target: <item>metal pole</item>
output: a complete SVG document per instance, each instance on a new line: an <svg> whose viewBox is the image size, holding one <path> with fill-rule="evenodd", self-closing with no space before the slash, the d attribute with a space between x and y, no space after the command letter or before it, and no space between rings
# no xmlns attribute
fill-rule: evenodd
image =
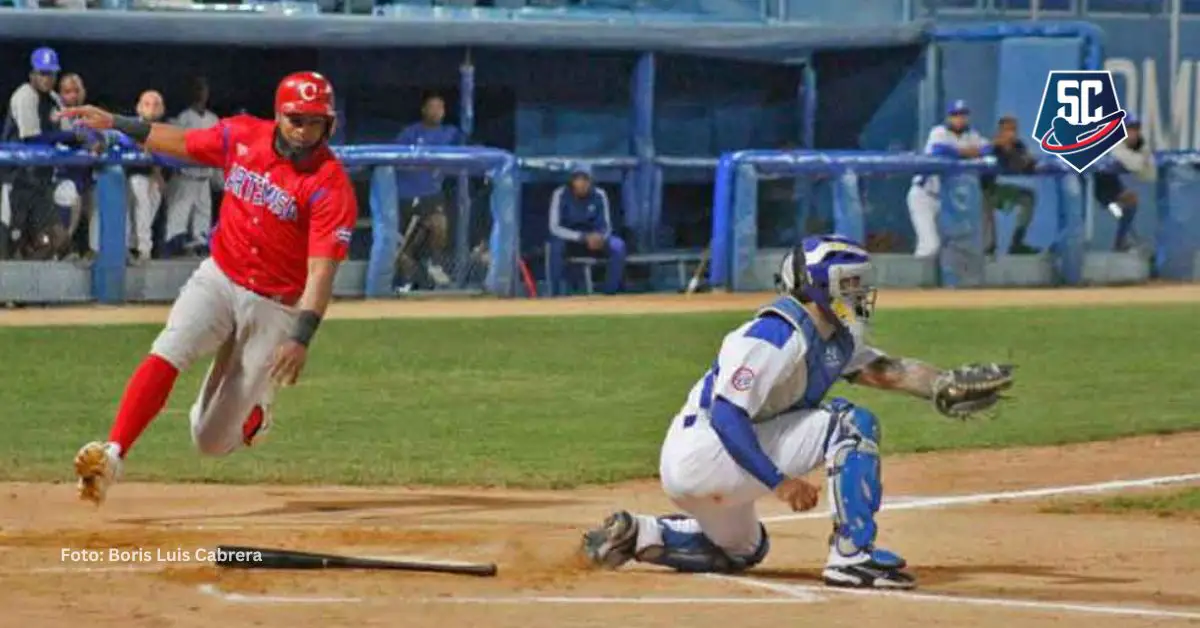
<svg viewBox="0 0 1200 628"><path fill-rule="evenodd" d="M1170 83L1171 89L1171 98L1170 102L1175 102L1174 97L1174 91L1176 87L1180 66L1180 31L1181 9L1182 0L1173 0L1171 4L1169 44L1169 54L1171 73Z"/></svg>
<svg viewBox="0 0 1200 628"><path fill-rule="evenodd" d="M1041 0L1031 0L1031 20L1036 22L1039 18L1040 4Z"/></svg>

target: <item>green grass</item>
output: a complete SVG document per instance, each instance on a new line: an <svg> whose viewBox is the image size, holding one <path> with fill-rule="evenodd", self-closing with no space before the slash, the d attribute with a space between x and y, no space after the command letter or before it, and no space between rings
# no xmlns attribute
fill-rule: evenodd
<svg viewBox="0 0 1200 628"><path fill-rule="evenodd" d="M1055 504L1046 507L1043 511L1058 514L1150 514L1160 517L1200 516L1200 487L1136 496L1119 496L1105 499Z"/></svg>
<svg viewBox="0 0 1200 628"><path fill-rule="evenodd" d="M718 314L469 320L330 321L323 326L302 385L280 393L276 428L265 447L214 461L193 452L186 417L206 365L198 364L181 379L167 409L132 451L127 479L251 482L414 483L562 487L654 476L662 434L696 378L703 374L724 334L745 318L743 313ZM1021 365L1013 399L998 419L964 423L941 418L922 400L843 386L836 391L874 410L884 423L884 450L890 452L1064 443L1200 428L1200 390L1189 367L1200 341L1200 306L1179 307L880 312L877 324L877 343L894 354L913 355L945 366L973 360L1012 359ZM0 329L0 426L0 477L11 479L70 479L70 456L84 441L105 436L125 381L158 332L157 326Z"/></svg>

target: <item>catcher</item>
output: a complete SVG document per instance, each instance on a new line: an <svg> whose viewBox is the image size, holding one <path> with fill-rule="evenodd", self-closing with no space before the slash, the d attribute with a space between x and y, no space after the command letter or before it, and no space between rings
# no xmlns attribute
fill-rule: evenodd
<svg viewBox="0 0 1200 628"><path fill-rule="evenodd" d="M821 403L839 377L856 384L928 398L940 413L960 420L992 408L1012 384L1012 365L974 364L947 371L914 359L889 356L863 343L874 306L875 290L867 284L871 266L868 253L859 244L838 236L813 236L785 257L776 283L782 295L724 338L717 359L694 387L667 432L660 459L660 477L666 493L685 514L661 516L615 512L583 538L583 551L595 565L614 569L633 559L686 572L736 572L758 565L769 552L768 536L755 511L755 502L770 493L798 512L816 507L819 490L801 477L824 464L834 525L822 579L830 586L906 589L916 586L903 557L876 546L876 514L881 505L880 426L874 414L841 398Z"/></svg>

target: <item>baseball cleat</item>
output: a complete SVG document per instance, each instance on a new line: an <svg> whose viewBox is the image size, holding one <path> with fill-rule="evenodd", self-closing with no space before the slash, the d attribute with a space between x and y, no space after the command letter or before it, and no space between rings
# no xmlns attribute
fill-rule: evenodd
<svg viewBox="0 0 1200 628"><path fill-rule="evenodd" d="M907 590L915 588L917 580L911 575L898 569L882 567L869 563L856 565L832 566L826 568L823 572L823 578L826 585L838 587Z"/></svg>
<svg viewBox="0 0 1200 628"><path fill-rule="evenodd" d="M620 511L610 515L599 528L588 531L583 538L583 551L590 561L596 566L607 569L615 569L634 558L637 535L637 523L627 511Z"/></svg>
<svg viewBox="0 0 1200 628"><path fill-rule="evenodd" d="M828 564L823 572L824 583L830 586L858 588L899 589L901 590L912 589L917 585L913 576L903 571L906 561L898 555L886 550L874 548L844 562L840 560Z"/></svg>
<svg viewBox="0 0 1200 628"><path fill-rule="evenodd" d="M105 499L108 488L121 475L122 461L118 453L117 447L114 443L92 442L82 447L76 455L74 463L76 474L78 478L78 490L80 499L90 501L99 506Z"/></svg>

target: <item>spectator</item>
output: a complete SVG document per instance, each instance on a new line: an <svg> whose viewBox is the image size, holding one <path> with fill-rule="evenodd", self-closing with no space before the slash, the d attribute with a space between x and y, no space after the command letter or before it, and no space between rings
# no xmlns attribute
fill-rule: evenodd
<svg viewBox="0 0 1200 628"><path fill-rule="evenodd" d="M11 249L3 253L28 259L50 259L65 241L65 229L58 219L52 197L54 168L47 166L19 166L8 169L6 174L9 220L7 237L0 238L0 248ZM42 47L32 53L29 81L16 89L10 97L8 112L0 139L5 142L20 142L53 145L63 143L75 145L81 142L75 131L62 131L57 119L57 112L62 106L54 89L57 76L61 69L57 53L53 49Z"/></svg>
<svg viewBox="0 0 1200 628"><path fill-rule="evenodd" d="M964 100L955 100L948 109L945 123L934 127L930 132L924 151L928 155L967 159L979 157L990 152L991 148L983 137L969 126L970 109ZM940 249L940 237L937 225L937 215L940 210L940 182L936 175L919 174L914 177L906 200L917 241L914 253L915 257L924 258L936 256Z"/></svg>
<svg viewBox="0 0 1200 628"><path fill-rule="evenodd" d="M1116 173L1101 172L1096 174L1094 195L1097 201L1108 209L1118 220L1117 230L1114 242L1114 250L1119 252L1128 251L1137 245L1137 239L1133 224L1138 209L1139 199L1135 191L1126 188L1120 175ZM1113 148L1111 155L1127 171L1143 182L1151 182L1157 179L1157 171L1154 156L1141 132L1141 122L1136 116L1129 114L1125 119L1127 134L1125 141Z"/></svg>
<svg viewBox="0 0 1200 628"><path fill-rule="evenodd" d="M167 216L165 232L165 247L169 255L194 255L206 252L208 235L212 225L212 183L216 170L211 168L190 167L180 169L167 186L166 199ZM184 129L206 129L218 124L218 117L208 109L209 89L206 78L198 77L193 82L191 104L172 123Z"/></svg>
<svg viewBox="0 0 1200 628"><path fill-rule="evenodd" d="M440 259L448 243L449 226L445 210L446 201L442 174L435 170L402 170L396 175L401 209L408 207L409 217L401 210L400 222L404 237L397 260L396 275L397 292L406 292L417 285L443 286L450 283L450 279L440 264ZM445 124L445 101L439 94L429 94L422 101L421 120L403 129L396 139L396 144L418 146L453 146L465 143L464 134L456 127ZM426 257L428 261L422 270L421 260Z"/></svg>
<svg viewBox="0 0 1200 628"><path fill-rule="evenodd" d="M553 192L549 210L550 250L550 294L557 294L561 282L565 257L608 257L604 289L605 294L615 294L619 290L623 277L626 249L624 241L613 233L610 205L607 194L601 189L593 185L591 169L586 166L577 166L572 170L570 184L560 186Z"/></svg>
<svg viewBox="0 0 1200 628"><path fill-rule="evenodd" d="M164 184L161 167L157 166L136 166L127 168L128 182L130 193L130 222L128 231L132 245L131 254L135 263L140 263L150 260L153 249L153 223L162 201ZM160 93L154 90L146 90L139 97L136 107L136 115L147 122L156 122L162 119L165 109L163 99Z"/></svg>
<svg viewBox="0 0 1200 628"><path fill-rule="evenodd" d="M1024 238L1032 218L1036 196L1031 190L1016 184L997 182L997 175L984 175L981 179L983 195L983 239L986 255L991 256L995 254L996 245L995 230L995 211L1017 208L1017 225L1013 233L1008 250L1009 254L1033 254L1039 251L1024 244ZM993 150L1003 174L1018 175L1034 173L1037 163L1019 137L1017 119L1011 116L1004 116L998 122L996 135L993 140Z"/></svg>
<svg viewBox="0 0 1200 628"><path fill-rule="evenodd" d="M66 226L66 235L69 241L64 244L63 256L73 256L80 254L89 259L98 248L98 223L94 214L95 207L93 169L85 166L72 166L56 168L53 200L59 210L62 221ZM86 87L81 77L74 73L66 73L59 78L58 92L61 103L65 108L86 105ZM65 132L75 128L70 120L62 119L60 124ZM97 134L95 146L99 148L103 146L102 139ZM84 230L79 228L87 224Z"/></svg>

